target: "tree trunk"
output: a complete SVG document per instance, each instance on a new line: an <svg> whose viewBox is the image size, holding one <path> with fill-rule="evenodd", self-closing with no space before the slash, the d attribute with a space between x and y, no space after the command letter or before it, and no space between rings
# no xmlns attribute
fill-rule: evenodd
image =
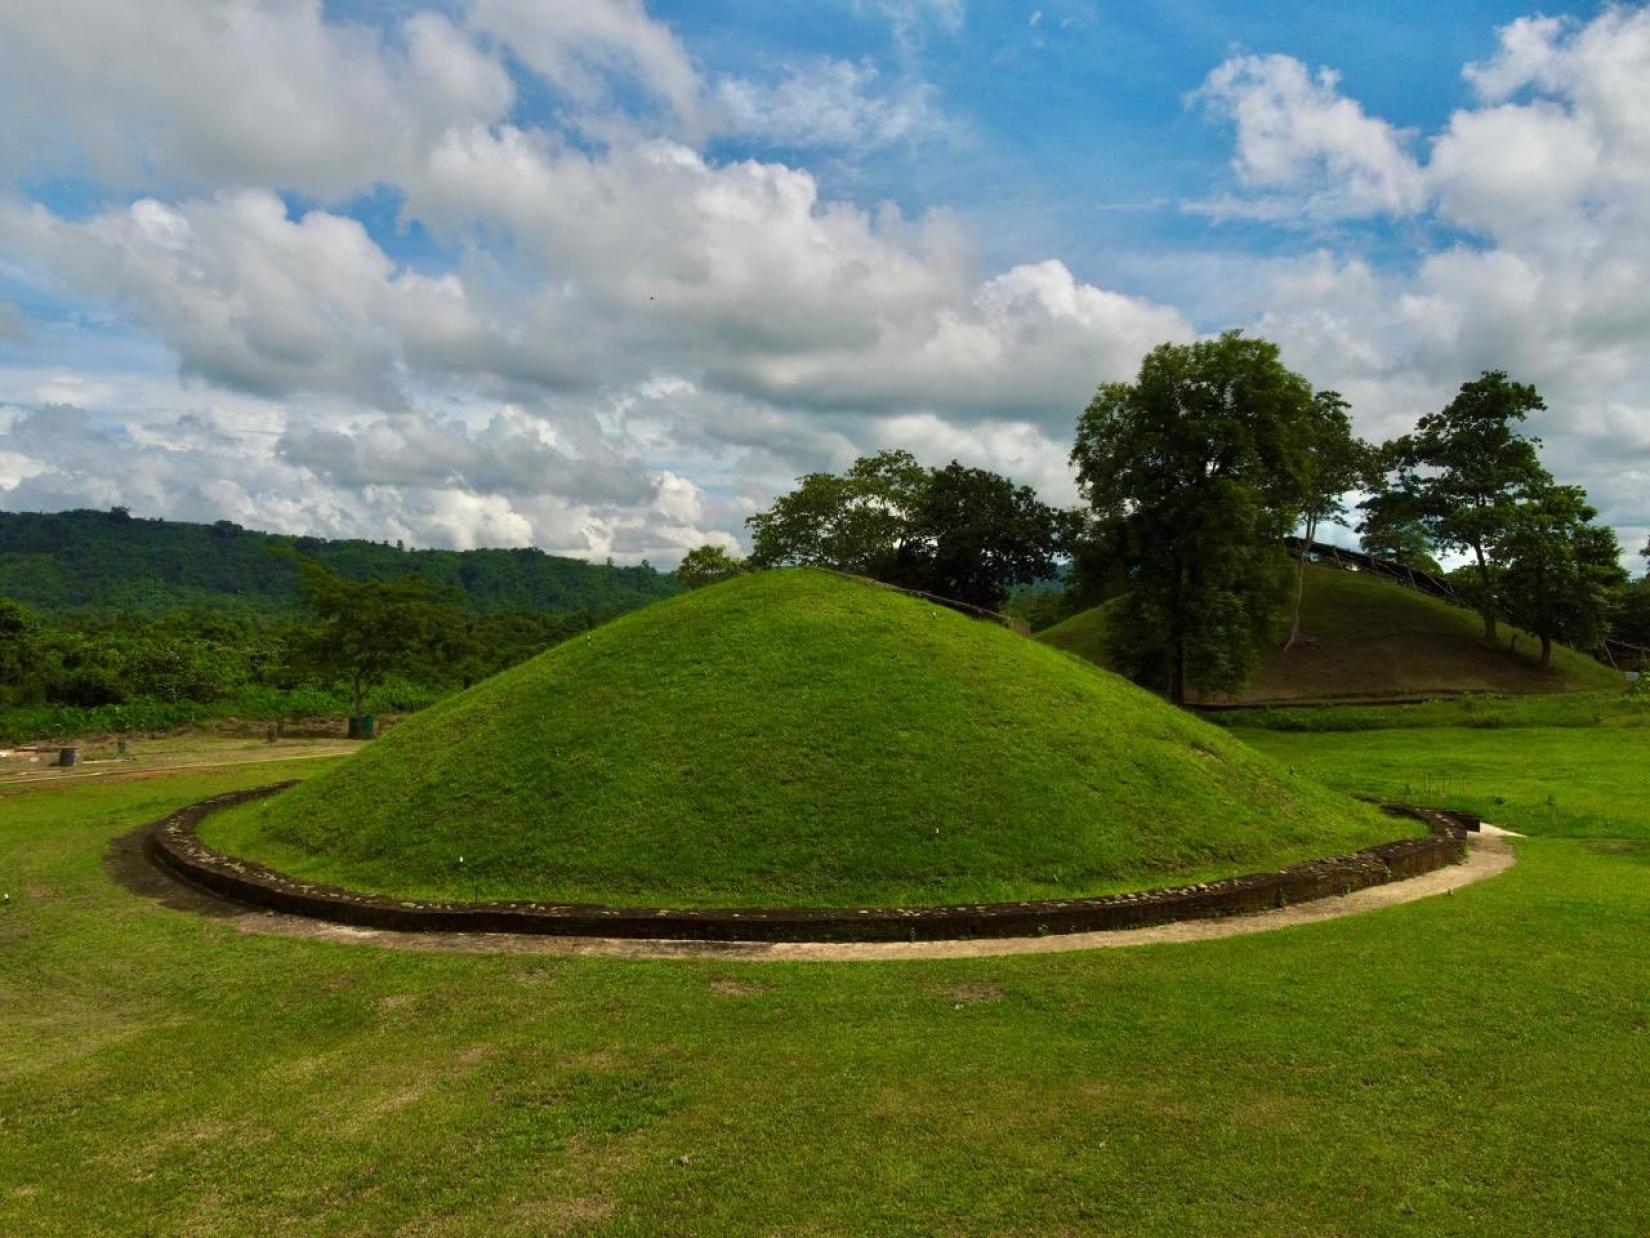
<svg viewBox="0 0 1650 1238"><path fill-rule="evenodd" d="M1309 549L1315 538L1316 519L1309 517L1299 557L1298 569L1297 592L1293 612L1291 631L1283 647L1286 652L1299 642L1301 635L1301 617L1304 592L1304 583Z"/></svg>
<svg viewBox="0 0 1650 1238"><path fill-rule="evenodd" d="M1491 595L1489 572L1482 547L1476 543L1473 547L1479 572L1482 595L1481 616L1484 623L1484 642L1491 646L1498 646L1497 618L1492 608L1493 602Z"/></svg>
<svg viewBox="0 0 1650 1238"><path fill-rule="evenodd" d="M1184 654L1177 646L1175 653L1175 661L1170 684L1170 701L1177 706L1185 706L1185 681Z"/></svg>
<svg viewBox="0 0 1650 1238"><path fill-rule="evenodd" d="M1540 637L1541 644L1540 667L1547 668L1550 664L1552 645L1551 638L1543 633Z"/></svg>

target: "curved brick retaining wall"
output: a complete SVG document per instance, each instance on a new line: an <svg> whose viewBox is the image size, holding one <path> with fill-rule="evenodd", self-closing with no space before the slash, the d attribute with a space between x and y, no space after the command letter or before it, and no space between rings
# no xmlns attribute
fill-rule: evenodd
<svg viewBox="0 0 1650 1238"><path fill-rule="evenodd" d="M1146 927L1181 920L1220 917L1316 900L1430 872L1466 858L1466 833L1479 825L1467 814L1385 805L1387 812L1428 823L1429 835L1393 841L1346 856L1310 861L1279 870L1197 885L1080 899L908 908L655 909L526 902L448 902L369 895L291 878L256 863L221 854L198 839L197 824L214 811L278 792L293 784L285 782L223 795L191 805L154 824L149 837L150 855L182 879L235 901L280 912L358 926L401 931L518 933L619 938L743 941L911 941L1024 936Z"/></svg>

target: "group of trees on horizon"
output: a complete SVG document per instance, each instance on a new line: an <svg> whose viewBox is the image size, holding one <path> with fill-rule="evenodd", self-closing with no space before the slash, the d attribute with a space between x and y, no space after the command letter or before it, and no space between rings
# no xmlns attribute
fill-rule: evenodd
<svg viewBox="0 0 1650 1238"><path fill-rule="evenodd" d="M530 550L444 552L253 533L234 525L133 520L125 511L0 516L0 706L45 703L91 708L141 699L214 702L254 688L288 692L302 683L345 691L352 716L392 680L438 692L464 686L644 601L765 567L818 565L1046 622L1109 601L1105 632L1116 667L1173 699L1240 690L1268 648L1299 643L1308 546L1328 522L1354 527L1369 554L1438 573L1440 556L1464 562L1448 576L1495 644L1503 620L1535 634L1545 664L1555 641L1595 650L1607 634L1650 645L1650 577L1629 585L1617 541L1581 488L1557 482L1522 423L1546 407L1535 388L1487 370L1403 436L1377 445L1356 437L1347 401L1286 368L1275 344L1234 331L1215 338L1154 348L1131 381L1104 383L1078 419L1071 457L1084 507L1063 511L1000 474L955 462L932 468L899 449L860 458L842 473L812 472L747 522L752 549L747 559L711 544L689 551L674 574L561 560ZM600 599L604 609L546 610L544 598ZM5 593L46 600L53 618L6 599ZM1293 562L1283 540L1298 529L1305 539Z"/></svg>
<svg viewBox="0 0 1650 1238"><path fill-rule="evenodd" d="M1180 703L1191 693L1236 693L1268 648L1301 642L1301 605L1310 545L1325 523L1354 526L1367 553L1443 575L1438 557L1464 557L1465 565L1448 574L1462 599L1480 614L1490 644L1504 620L1535 634L1544 666L1555 642L1595 650L1612 630L1633 643L1650 643L1650 579L1629 585L1617 540L1579 487L1560 484L1540 461L1540 442L1521 430L1529 415L1546 408L1537 390L1495 370L1468 381L1442 410L1419 417L1413 432L1379 445L1356 437L1347 400L1287 369L1275 344L1233 332L1187 345L1164 344L1147 355L1133 381L1105 383L1079 418L1071 456L1085 508L1061 512L1003 476L957 463L929 469L901 450L861 458L842 474L810 473L769 509L748 518L753 552L746 561L710 545L689 553L677 575L689 589L760 567L817 564L998 609L1026 587L1063 577L1059 593L1043 587L1033 605L1044 622L1102 602L1113 601L1105 630L1115 666ZM1305 542L1292 563L1282 545L1297 529Z"/></svg>

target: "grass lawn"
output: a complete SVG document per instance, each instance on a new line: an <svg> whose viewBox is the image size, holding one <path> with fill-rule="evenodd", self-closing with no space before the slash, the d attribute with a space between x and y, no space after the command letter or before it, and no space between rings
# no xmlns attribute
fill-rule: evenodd
<svg viewBox="0 0 1650 1238"><path fill-rule="evenodd" d="M1618 750L1612 839L1569 838L1602 820L1560 790L1549 834L1524 841L1512 872L1446 897L1332 923L1186 946L943 963L773 964L423 954L247 934L126 892L102 868L108 840L178 804L275 774L315 773L316 761L115 783L0 789L0 1060L0 1233L653 1232L1638 1233L1650 1229L1650 950L1650 765ZM1600 732L1529 732L1528 748L1482 773L1484 795L1516 791L1499 778ZM1414 732L1436 748L1456 735Z"/></svg>
<svg viewBox="0 0 1650 1238"><path fill-rule="evenodd" d="M662 906L928 904L1078 896L1227 876L1354 850L1422 830L1284 773L1226 734L1116 677L987 622L830 573L791 569L754 574L635 611L414 716L337 770L283 795L208 820L201 835L216 846L303 878L402 896L515 898Z"/></svg>
<svg viewBox="0 0 1650 1238"><path fill-rule="evenodd" d="M1299 772L1353 793L1468 809L1505 828L1552 837L1627 838L1650 845L1650 730L1640 715L1592 726L1476 728L1437 726L1350 732L1287 732L1234 728L1234 733Z"/></svg>

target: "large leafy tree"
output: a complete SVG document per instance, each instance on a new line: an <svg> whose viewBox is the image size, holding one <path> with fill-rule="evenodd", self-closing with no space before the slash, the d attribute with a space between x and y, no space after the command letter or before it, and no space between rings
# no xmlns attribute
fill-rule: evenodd
<svg viewBox="0 0 1650 1238"><path fill-rule="evenodd" d="M1507 539L1520 501L1553 484L1538 455L1539 440L1523 435L1518 427L1532 413L1547 407L1534 387L1511 380L1504 371L1489 371L1464 386L1443 410L1420 418L1415 431L1390 446L1396 477L1391 493L1376 500L1391 512L1419 519L1436 548L1469 554L1473 571L1470 599L1483 618L1485 640L1493 644L1497 638L1496 547Z"/></svg>
<svg viewBox="0 0 1650 1238"><path fill-rule="evenodd" d="M1298 556L1296 588L1289 635L1284 648L1292 648L1301 638L1301 616L1309 548L1322 523L1341 523L1348 512L1344 497L1358 485L1367 472L1372 449L1353 433L1348 404L1337 391L1320 391L1313 396L1307 426L1308 446L1305 500L1299 517L1304 539Z"/></svg>
<svg viewBox="0 0 1650 1238"><path fill-rule="evenodd" d="M1055 569L1055 557L1061 550L1069 517L1039 500L1034 490L995 473L954 462L930 474L914 509L905 583L990 609L1000 606L1013 586L1048 578Z"/></svg>
<svg viewBox="0 0 1650 1238"><path fill-rule="evenodd" d="M753 541L752 566L816 565L846 571L992 608L999 606L1013 587L1052 576L1069 517L1038 500L1033 491L996 474L954 463L940 469L926 469L905 451L891 451L860 459L843 475L816 473L800 478L797 489L777 500L773 507L748 519Z"/></svg>
<svg viewBox="0 0 1650 1238"><path fill-rule="evenodd" d="M345 682L350 690L352 716L362 716L366 694L393 673L412 675L429 664L449 663L461 657L465 630L461 614L445 593L436 591L417 573L390 580L352 580L302 556L292 555L300 570L301 597L313 623L292 644L293 659L303 669L327 680Z"/></svg>
<svg viewBox="0 0 1650 1238"><path fill-rule="evenodd" d="M1531 493L1513 511L1495 549L1499 567L1500 599L1510 619L1533 632L1541 642L1541 665L1548 665L1554 640L1585 648L1596 648L1607 633L1627 575L1620 565L1620 548L1612 529L1594 523L1597 514L1580 487L1553 485Z"/></svg>
<svg viewBox="0 0 1650 1238"><path fill-rule="evenodd" d="M892 580L907 550L912 516L929 474L907 451L887 451L857 460L845 474L815 473L801 477L795 490L777 500L770 509L747 518L753 541L752 565L760 567L814 565Z"/></svg>
<svg viewBox="0 0 1650 1238"><path fill-rule="evenodd" d="M1190 345L1162 345L1145 358L1135 382L1103 385L1080 419L1072 456L1082 492L1112 539L1127 578L1127 591L1108 630L1114 657L1130 676L1184 702L1188 690L1237 691L1276 632L1288 585L1288 560L1280 544L1310 500L1314 398L1308 382L1282 365L1276 345L1234 332Z"/></svg>

